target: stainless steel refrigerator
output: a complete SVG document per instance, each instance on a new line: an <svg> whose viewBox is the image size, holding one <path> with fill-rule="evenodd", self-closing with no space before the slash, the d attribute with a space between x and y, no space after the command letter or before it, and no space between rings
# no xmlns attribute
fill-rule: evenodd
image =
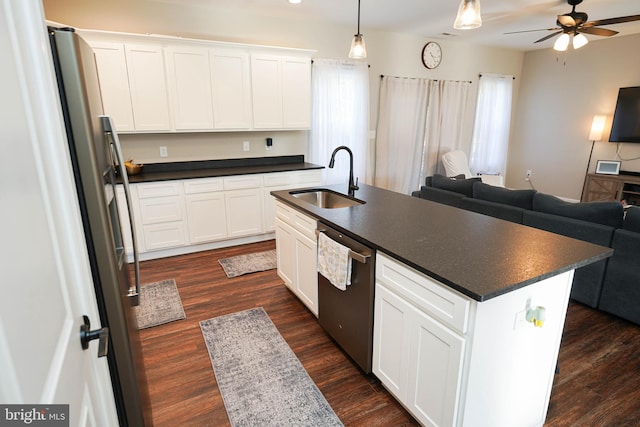
<svg viewBox="0 0 640 427"><path fill-rule="evenodd" d="M70 28L49 28L49 36L62 107L77 191L101 323L103 328L89 337L102 337L106 351L120 426L136 426L151 425L151 411L139 337L134 311L139 299L139 274L137 250L128 189L128 181L117 134L109 117L104 116L94 55L92 50L84 40ZM120 223L116 186L119 182L124 186L134 249L134 283L130 286L128 268Z"/></svg>

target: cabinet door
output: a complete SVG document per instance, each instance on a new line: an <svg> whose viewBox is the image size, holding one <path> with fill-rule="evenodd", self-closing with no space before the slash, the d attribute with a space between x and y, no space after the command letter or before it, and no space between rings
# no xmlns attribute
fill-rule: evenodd
<svg viewBox="0 0 640 427"><path fill-rule="evenodd" d="M213 111L214 125L216 129L249 129L251 125L251 105L249 55L243 51L224 49L211 49L209 54L213 94Z"/></svg>
<svg viewBox="0 0 640 427"><path fill-rule="evenodd" d="M609 201L620 200L622 188L622 181L617 178L602 176L589 175L587 184L583 198L583 202L600 201Z"/></svg>
<svg viewBox="0 0 640 427"><path fill-rule="evenodd" d="M281 70L281 59L279 56L267 55L251 55L251 72L253 108L253 126L257 129L272 129L283 128L283 109Z"/></svg>
<svg viewBox="0 0 640 427"><path fill-rule="evenodd" d="M135 128L139 131L166 131L171 130L170 118L165 69L162 47L152 45L138 45L126 44L125 48Z"/></svg>
<svg viewBox="0 0 640 427"><path fill-rule="evenodd" d="M227 219L228 236L234 238L262 233L262 195L260 187L255 189L235 190L225 192L225 199Z"/></svg>
<svg viewBox="0 0 640 427"><path fill-rule="evenodd" d="M92 43L91 44L94 53L98 74L104 114L111 116L116 128L117 132L131 132L135 130L132 106L131 101L126 59L124 45L117 43Z"/></svg>
<svg viewBox="0 0 640 427"><path fill-rule="evenodd" d="M224 193L204 193L185 196L189 239L190 243L204 243L223 239L227 237L227 231Z"/></svg>
<svg viewBox="0 0 640 427"><path fill-rule="evenodd" d="M454 426L458 407L464 349L464 339L432 318L412 307L413 329L409 362L408 400L407 404L412 413L426 426Z"/></svg>
<svg viewBox="0 0 640 427"><path fill-rule="evenodd" d="M408 379L410 316L410 305L378 283L376 285L374 322L373 373L378 377L388 390L402 402L406 402Z"/></svg>
<svg viewBox="0 0 640 427"><path fill-rule="evenodd" d="M208 49L204 48L173 47L166 49L168 76L173 112L175 130L208 130L213 129L213 114L211 84Z"/></svg>
<svg viewBox="0 0 640 427"><path fill-rule="evenodd" d="M311 62L309 58L284 57L282 60L282 80L283 124L284 128L311 128Z"/></svg>
<svg viewBox="0 0 640 427"><path fill-rule="evenodd" d="M318 312L318 292L317 269L317 242L296 232L296 257L297 261L296 280L296 287L299 297L304 304L311 310L313 314L317 316Z"/></svg>
<svg viewBox="0 0 640 427"><path fill-rule="evenodd" d="M294 282L296 273L296 243L295 232L292 227L291 227L278 218L276 218L276 241L277 263L277 272L279 276L284 282L286 286L296 293L294 286Z"/></svg>

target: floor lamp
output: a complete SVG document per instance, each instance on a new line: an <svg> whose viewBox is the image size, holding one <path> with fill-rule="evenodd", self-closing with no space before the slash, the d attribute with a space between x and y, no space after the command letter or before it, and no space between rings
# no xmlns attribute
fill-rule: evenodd
<svg viewBox="0 0 640 427"><path fill-rule="evenodd" d="M600 115L595 115L593 119L589 136L589 140L592 141L592 144L585 174L585 177L581 194L581 202L583 198L587 180L590 165L595 143L597 141L601 141L605 123L606 116Z"/></svg>

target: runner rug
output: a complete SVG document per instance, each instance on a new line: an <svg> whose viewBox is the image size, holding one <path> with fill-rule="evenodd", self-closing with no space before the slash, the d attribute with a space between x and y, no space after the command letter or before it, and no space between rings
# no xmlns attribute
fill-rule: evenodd
<svg viewBox="0 0 640 427"><path fill-rule="evenodd" d="M178 291L174 278L167 280L142 285L140 289L140 305L135 307L138 329L143 329L186 318Z"/></svg>
<svg viewBox="0 0 640 427"><path fill-rule="evenodd" d="M219 262L228 278L236 277L242 275L250 273L274 269L277 267L276 254L276 249L267 251L237 256L228 258L220 259Z"/></svg>
<svg viewBox="0 0 640 427"><path fill-rule="evenodd" d="M232 426L343 426L339 419L264 310L260 307L199 322L204 337L217 381Z"/></svg>

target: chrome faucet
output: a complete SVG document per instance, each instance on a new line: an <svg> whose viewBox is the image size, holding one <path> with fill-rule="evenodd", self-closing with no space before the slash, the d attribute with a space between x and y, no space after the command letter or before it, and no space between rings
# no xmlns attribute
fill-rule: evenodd
<svg viewBox="0 0 640 427"><path fill-rule="evenodd" d="M353 171L353 153L348 147L344 146L339 146L333 151L328 167L333 168L334 166L336 153L341 150L346 150L350 157L350 166L348 188L348 195L354 197L355 191L359 189L358 184L358 177L354 184Z"/></svg>

